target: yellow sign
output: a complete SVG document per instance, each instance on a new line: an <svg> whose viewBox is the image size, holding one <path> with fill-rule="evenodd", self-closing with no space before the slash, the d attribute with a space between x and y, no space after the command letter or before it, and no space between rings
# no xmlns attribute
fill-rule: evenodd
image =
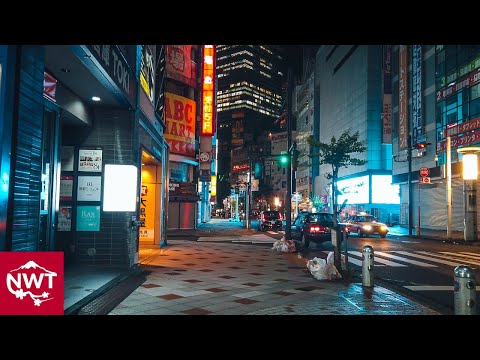
<svg viewBox="0 0 480 360"><path fill-rule="evenodd" d="M142 186L141 198L140 211L140 220L142 223L139 229L140 235L140 239L143 240L154 242L154 237L155 233L154 229L155 225L155 198L156 186L155 184L143 183Z"/></svg>
<svg viewBox="0 0 480 360"><path fill-rule="evenodd" d="M216 191L217 179L216 175L212 175L211 177L210 190L210 195L212 196L216 196Z"/></svg>

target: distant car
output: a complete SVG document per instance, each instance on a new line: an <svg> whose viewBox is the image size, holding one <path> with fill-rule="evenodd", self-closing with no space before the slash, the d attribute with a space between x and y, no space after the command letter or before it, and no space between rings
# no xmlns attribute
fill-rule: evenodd
<svg viewBox="0 0 480 360"><path fill-rule="evenodd" d="M333 221L333 214L329 213L307 213L301 212L291 227L291 233L292 239L300 243L301 247L308 248L311 241L318 243L329 241L331 241L331 230L334 226Z"/></svg>
<svg viewBox="0 0 480 360"><path fill-rule="evenodd" d="M268 229L272 230L276 229L277 230L282 230L283 228L283 219L281 213L278 211L262 211L259 216L258 225L258 231L264 231Z"/></svg>
<svg viewBox="0 0 480 360"><path fill-rule="evenodd" d="M381 238L385 238L389 230L386 224L379 222L374 216L367 214L361 214L357 215L350 215L344 223L348 234L352 233L356 233L360 238L364 235L380 235Z"/></svg>

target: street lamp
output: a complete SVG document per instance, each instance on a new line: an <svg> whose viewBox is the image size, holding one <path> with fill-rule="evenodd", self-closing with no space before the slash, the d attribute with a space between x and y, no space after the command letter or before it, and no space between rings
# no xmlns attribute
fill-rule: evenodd
<svg viewBox="0 0 480 360"><path fill-rule="evenodd" d="M480 152L480 147L466 147L457 149L457 153L462 153L463 173L462 171L464 183L463 185L464 193L464 241L477 241L477 213L476 206L477 208L476 191L476 182L478 178L478 162L477 153Z"/></svg>

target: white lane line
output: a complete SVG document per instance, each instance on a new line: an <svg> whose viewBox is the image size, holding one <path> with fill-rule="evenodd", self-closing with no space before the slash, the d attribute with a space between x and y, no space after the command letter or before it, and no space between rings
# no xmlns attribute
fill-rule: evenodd
<svg viewBox="0 0 480 360"><path fill-rule="evenodd" d="M477 261L467 260L459 258L455 258L451 256L446 256L434 253L430 253L425 251L417 251L420 253L433 256L440 258L447 259L455 261L457 261L461 264L464 263L476 265L480 265L480 262Z"/></svg>
<svg viewBox="0 0 480 360"><path fill-rule="evenodd" d="M379 251L375 251L377 252L374 252L374 256L378 255L396 260L402 261L408 263L409 263L423 267L437 267L436 265L430 264L423 262L417 261L394 255ZM379 260L376 257L375 258L375 260Z"/></svg>
<svg viewBox="0 0 480 360"><path fill-rule="evenodd" d="M403 286L406 288L413 291L453 291L453 286L442 286L424 285L420 285L416 286ZM480 291L480 286L476 286L476 291Z"/></svg>
<svg viewBox="0 0 480 360"><path fill-rule="evenodd" d="M480 258L480 254L476 253L468 252L462 252L460 253L467 254L468 254L475 258Z"/></svg>
<svg viewBox="0 0 480 360"><path fill-rule="evenodd" d="M421 242L415 241L407 241L405 240L400 242L405 243L419 243Z"/></svg>
<svg viewBox="0 0 480 360"><path fill-rule="evenodd" d="M349 256L348 259L349 263L355 264L356 265L362 267L363 263L362 264L362 260L359 260L351 256ZM323 251L324 253L328 255L328 253L331 251ZM351 255L353 251L348 251L349 255ZM378 266L386 266L384 265L375 265ZM341 254L344 254L343 250Z"/></svg>
<svg viewBox="0 0 480 360"><path fill-rule="evenodd" d="M405 267L408 265L401 264L387 260L381 259L377 257L374 257L374 261L379 263L394 267ZM362 255L360 252L356 251L349 251L349 253L351 253L360 257L362 257Z"/></svg>
<svg viewBox="0 0 480 360"><path fill-rule="evenodd" d="M266 231L271 234L275 234L275 235L279 233L272 231Z"/></svg>
<svg viewBox="0 0 480 360"><path fill-rule="evenodd" d="M448 252L439 252L446 255L451 255L462 258L467 258L471 260L476 260L480 261L480 257L477 257L470 255L460 253Z"/></svg>
<svg viewBox="0 0 480 360"><path fill-rule="evenodd" d="M410 253L406 251L395 251L395 252L400 254L409 256L425 260L438 263L444 264L452 266L458 266L458 263L457 263L450 261L440 259L429 257L426 256L413 253Z"/></svg>

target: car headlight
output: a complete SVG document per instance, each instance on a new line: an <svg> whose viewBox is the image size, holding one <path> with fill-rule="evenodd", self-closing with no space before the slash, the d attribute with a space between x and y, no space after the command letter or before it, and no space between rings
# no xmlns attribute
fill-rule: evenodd
<svg viewBox="0 0 480 360"><path fill-rule="evenodd" d="M379 228L383 231L384 231L388 230L387 226L383 225Z"/></svg>
<svg viewBox="0 0 480 360"><path fill-rule="evenodd" d="M370 225L363 225L362 227L363 229L368 231L372 230L372 226Z"/></svg>

